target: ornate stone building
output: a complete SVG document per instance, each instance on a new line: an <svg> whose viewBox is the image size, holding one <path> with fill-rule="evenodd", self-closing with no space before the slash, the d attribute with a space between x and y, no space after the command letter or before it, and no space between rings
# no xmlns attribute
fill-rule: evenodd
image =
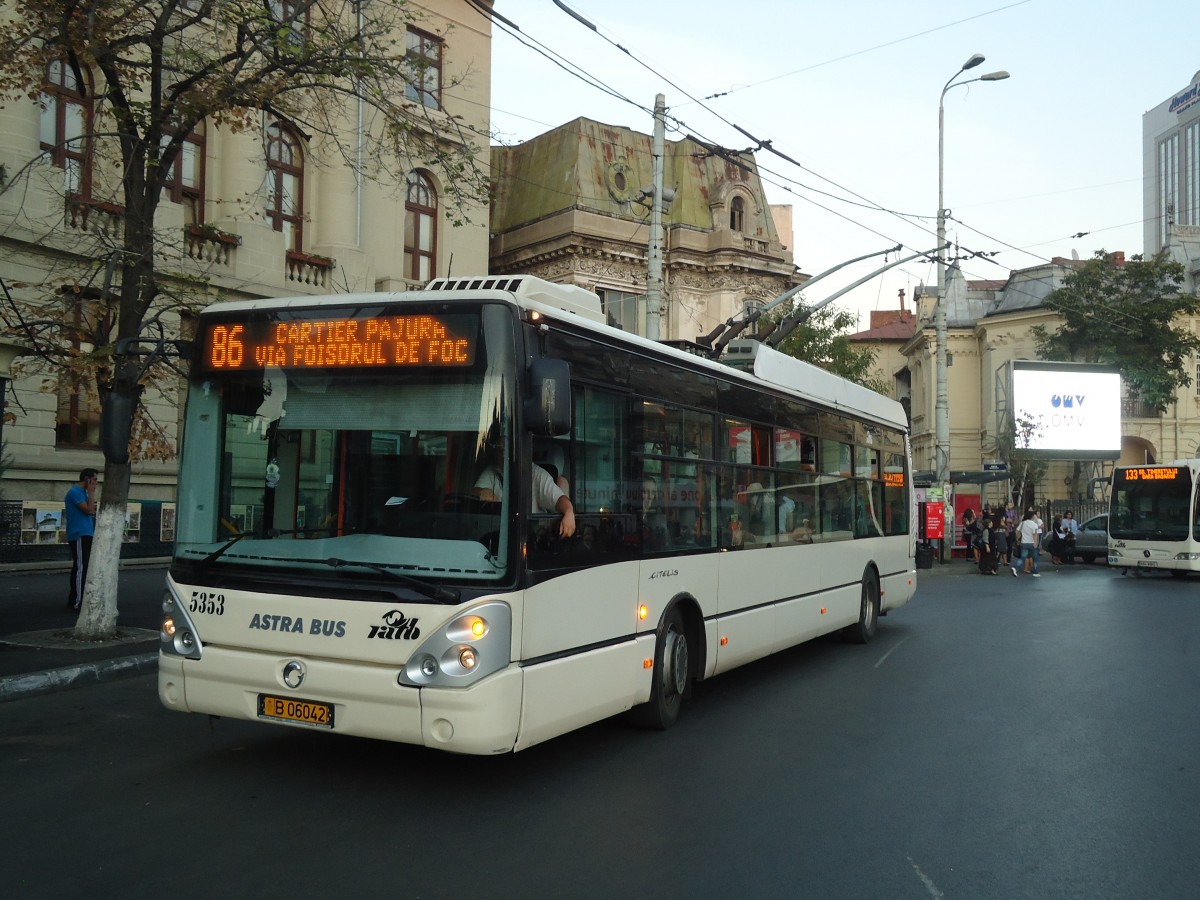
<svg viewBox="0 0 1200 900"><path fill-rule="evenodd" d="M515 147L493 147L492 161L496 190L491 220L491 269L494 274L525 273L598 292L610 321L638 334L645 334L645 298L652 175L652 136L580 118ZM709 147L689 138L665 143L664 194L674 193L664 214L662 339L693 340L751 305L767 302L805 279L794 266L790 247L790 207L771 208L767 203L752 155ZM782 239L777 218L788 231Z"/></svg>
<svg viewBox="0 0 1200 900"><path fill-rule="evenodd" d="M188 141L154 224L160 241L157 269L164 290L188 299L162 318L169 335L188 332L186 312L214 300L418 288L447 272L487 273L487 209L480 204L467 210L467 224L451 228L446 214L454 188L442 179L435 162L416 160L400 184L358 177L333 145L265 111L258 126L242 130L207 121ZM0 296L37 300L56 282L101 286L105 254L120 244L125 212L110 167L101 167L103 134L88 131L98 106L70 69L51 63L39 101L9 102L0 111ZM64 389L46 369L35 374L28 357L17 357L6 393L4 500L57 506L83 466L104 468L98 444L99 406L95 397ZM398 36L400 52L420 60L421 82L405 94L432 122L457 123L465 134L487 135L491 92L491 23L470 5L452 0L419 0L420 15ZM174 498L176 462L144 461L133 463L130 499L167 503ZM168 385L144 395L165 444L175 446L183 392ZM76 290L80 322L101 314L102 290ZM346 146L354 146L359 127L351 116L345 123ZM487 166L486 150L477 165Z"/></svg>

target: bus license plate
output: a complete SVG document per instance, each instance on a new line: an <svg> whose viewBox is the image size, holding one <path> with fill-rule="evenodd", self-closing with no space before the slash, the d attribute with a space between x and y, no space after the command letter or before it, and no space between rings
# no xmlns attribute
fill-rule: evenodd
<svg viewBox="0 0 1200 900"><path fill-rule="evenodd" d="M334 711L332 705L307 700L260 694L258 698L258 717L297 723L315 727L333 729Z"/></svg>
<svg viewBox="0 0 1200 900"><path fill-rule="evenodd" d="M1151 560L1139 560L1136 564L1140 567L1158 567L1157 561Z"/></svg>

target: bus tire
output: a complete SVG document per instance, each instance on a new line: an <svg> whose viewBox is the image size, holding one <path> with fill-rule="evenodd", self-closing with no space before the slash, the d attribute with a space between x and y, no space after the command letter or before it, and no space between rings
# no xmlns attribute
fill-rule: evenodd
<svg viewBox="0 0 1200 900"><path fill-rule="evenodd" d="M657 730L665 730L674 725L679 716L684 697L687 693L691 678L689 640L682 613L677 605L667 613L662 622L656 642L651 696L649 701L630 710L631 721L637 726Z"/></svg>
<svg viewBox="0 0 1200 900"><path fill-rule="evenodd" d="M880 601L880 592L878 580L873 571L869 569L863 575L861 586L860 616L858 622L843 629L842 636L848 641L861 644L869 642L875 635L878 624Z"/></svg>

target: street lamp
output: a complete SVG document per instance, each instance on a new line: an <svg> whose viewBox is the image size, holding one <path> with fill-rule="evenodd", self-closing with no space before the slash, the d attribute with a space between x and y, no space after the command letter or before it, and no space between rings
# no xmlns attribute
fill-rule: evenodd
<svg viewBox="0 0 1200 900"><path fill-rule="evenodd" d="M936 348L935 463L936 483L944 485L949 481L949 457L950 451L947 370L947 326L945 302L945 271L946 211L944 207L944 97L951 88L979 81L997 81L1010 77L1007 71L996 71L974 78L955 81L962 73L976 67L985 61L985 56L977 53L972 55L946 83L939 98L938 132L937 288L937 301L935 313Z"/></svg>

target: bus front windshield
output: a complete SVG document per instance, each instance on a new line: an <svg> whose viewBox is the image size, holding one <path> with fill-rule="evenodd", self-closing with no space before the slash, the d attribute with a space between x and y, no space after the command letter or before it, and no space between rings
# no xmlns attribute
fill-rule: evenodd
<svg viewBox="0 0 1200 900"><path fill-rule="evenodd" d="M504 306L484 306L468 318L480 337L474 365L455 368L409 366L375 370L265 366L232 373L204 373L192 379L186 420L175 555L178 564L294 579L297 570L318 577L405 581L410 584L495 582L506 577L510 536L507 493L484 501L476 485L492 470L505 482L511 443L508 424L513 386L512 320Z"/></svg>
<svg viewBox="0 0 1200 900"><path fill-rule="evenodd" d="M1167 541L1183 541L1188 539L1193 528L1191 471L1185 465L1118 469L1114 476L1109 531L1113 538L1122 540Z"/></svg>

